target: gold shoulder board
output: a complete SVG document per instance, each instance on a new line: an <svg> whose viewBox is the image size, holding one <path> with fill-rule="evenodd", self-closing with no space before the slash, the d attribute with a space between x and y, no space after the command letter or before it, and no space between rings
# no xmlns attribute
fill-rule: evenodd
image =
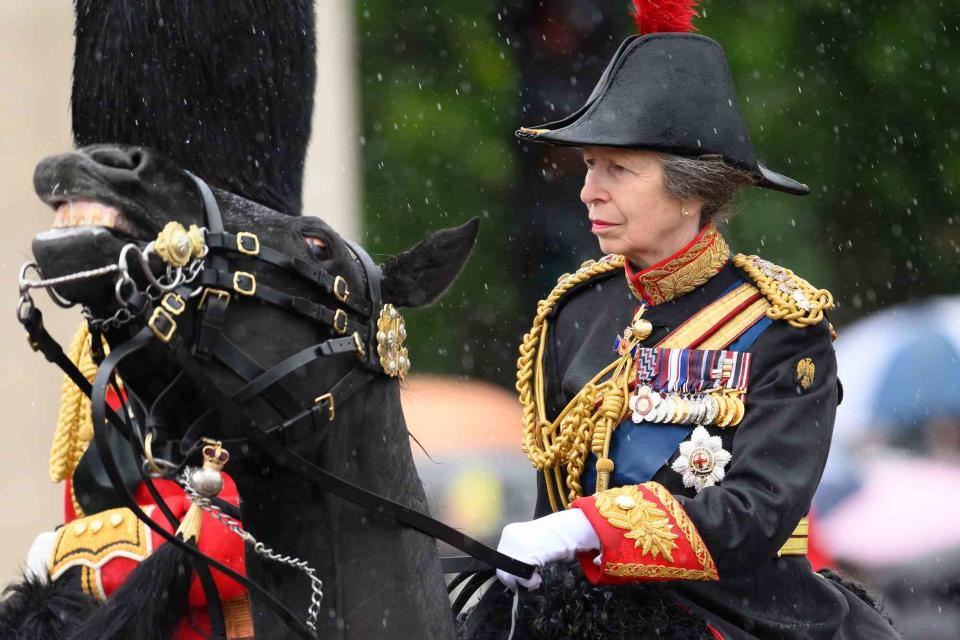
<svg viewBox="0 0 960 640"><path fill-rule="evenodd" d="M771 305L767 312L767 316L774 320L784 320L794 327L801 328L815 325L823 321L825 312L833 307L833 296L828 290L816 288L790 270L753 255L749 256L738 254L733 257L734 265L744 272L755 284Z"/></svg>
<svg viewBox="0 0 960 640"><path fill-rule="evenodd" d="M116 508L75 520L66 524L58 530L56 541L48 565L51 579L55 580L71 567L82 566L87 573L99 571L106 563L117 557L123 557L139 562L146 558L153 550L150 530L128 508ZM103 599L105 595L98 589L88 592ZM145 508L148 514L153 510L153 504Z"/></svg>

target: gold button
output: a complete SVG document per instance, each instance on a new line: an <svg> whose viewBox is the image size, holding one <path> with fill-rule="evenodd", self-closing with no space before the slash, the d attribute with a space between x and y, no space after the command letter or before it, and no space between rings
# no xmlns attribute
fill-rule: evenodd
<svg viewBox="0 0 960 640"><path fill-rule="evenodd" d="M91 533L97 533L101 529L103 525L103 521L99 519L96 519L91 522L90 527Z"/></svg>
<svg viewBox="0 0 960 640"><path fill-rule="evenodd" d="M123 521L123 515L119 513L116 513L111 516L109 521L112 526L115 527L119 526Z"/></svg>
<svg viewBox="0 0 960 640"><path fill-rule="evenodd" d="M74 534L78 536L83 534L86 530L86 524L83 522L78 522L73 525L73 530Z"/></svg>
<svg viewBox="0 0 960 640"><path fill-rule="evenodd" d="M629 496L624 495L620 495L615 497L615 503L620 509L625 510L630 510L636 506L634 499Z"/></svg>

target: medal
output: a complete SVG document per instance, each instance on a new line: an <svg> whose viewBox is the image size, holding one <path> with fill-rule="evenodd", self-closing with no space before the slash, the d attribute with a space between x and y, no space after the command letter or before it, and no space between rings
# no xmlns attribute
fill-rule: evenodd
<svg viewBox="0 0 960 640"><path fill-rule="evenodd" d="M695 407L694 416L691 422L695 424L702 424L706 413L706 405L702 396L699 396L694 399Z"/></svg>
<svg viewBox="0 0 960 640"><path fill-rule="evenodd" d="M687 401L682 397L678 396L675 401L676 405L676 412L673 421L678 424L684 424L688 414L687 405Z"/></svg>
<svg viewBox="0 0 960 640"><path fill-rule="evenodd" d="M709 394L705 394L703 398L703 403L705 408L704 415L700 422L703 425L709 425L714 423L714 421L717 417L719 408L718 404L714 397Z"/></svg>
<svg viewBox="0 0 960 640"><path fill-rule="evenodd" d="M728 427L736 416L736 409L730 398L725 395L721 395L719 399L724 404L724 413L722 421L717 426L724 428Z"/></svg>
<svg viewBox="0 0 960 640"><path fill-rule="evenodd" d="M731 454L722 448L722 439L718 436L710 436L709 432L702 426L698 426L691 435L690 440L680 444L678 458L672 463L671 468L682 476L684 487L694 487L698 493L708 486L713 486L722 480L725 475L725 467L732 458Z"/></svg>
<svg viewBox="0 0 960 640"><path fill-rule="evenodd" d="M735 426L739 424L745 413L745 409L743 401L738 397L734 396L729 399L734 408L734 416L729 426Z"/></svg>
<svg viewBox="0 0 960 640"><path fill-rule="evenodd" d="M677 400L672 396L668 396L663 399L663 422L675 422L674 418L677 414Z"/></svg>
<svg viewBox="0 0 960 640"><path fill-rule="evenodd" d="M715 393L710 396L716 404L717 410L712 424L719 426L725 417L727 410L727 405L723 402L723 398L719 393Z"/></svg>
<svg viewBox="0 0 960 640"><path fill-rule="evenodd" d="M667 422L670 414L670 411L668 399L659 394L658 395L659 401L654 409L655 414L651 421L658 423L663 423Z"/></svg>
<svg viewBox="0 0 960 640"><path fill-rule="evenodd" d="M629 400L629 406L632 411L632 422L639 423L649 419L654 408L652 397L653 393L648 385L643 385L637 391Z"/></svg>

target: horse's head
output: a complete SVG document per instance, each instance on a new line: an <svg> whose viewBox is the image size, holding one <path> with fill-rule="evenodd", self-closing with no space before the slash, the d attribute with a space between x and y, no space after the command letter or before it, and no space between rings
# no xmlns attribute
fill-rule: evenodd
<svg viewBox="0 0 960 640"><path fill-rule="evenodd" d="M190 311L196 310L205 289L224 289L230 298L221 333L264 370L308 346L373 328L380 308L369 309L368 275L381 279L382 302L399 306L418 306L435 300L460 272L476 237L476 221L437 233L368 274L355 250L320 218L286 216L257 203L223 191L214 190L226 234L245 232L243 251L230 252L220 268L226 273L243 272L253 277L203 286L201 276L190 286L195 297L186 299ZM35 171L35 189L42 200L57 211L53 228L36 236L32 251L45 278L65 276L117 263L123 246L133 243L144 248L171 221L202 227L210 224L201 193L193 179L158 152L138 147L98 145L42 160ZM284 390L298 400L316 397L357 364L356 355L345 354L317 360L283 381ZM96 318L111 318L121 305L115 293L116 274L67 282L57 286L59 295L87 307ZM164 359L158 346L152 353L149 370L142 359L120 371L134 392L148 399L160 389L157 380ZM215 356L204 359L203 365L229 395L246 382ZM265 421L277 415L259 399L250 403L250 410ZM107 334L113 345L129 336L137 321ZM286 261L285 267L264 259L267 248ZM138 269L129 272L141 290L148 291ZM180 322L183 334L198 330L187 322ZM269 301L268 290L280 295L280 304ZM151 268L160 273L162 264L154 257ZM265 248L261 255L250 255L254 246ZM153 306L160 306L159 297L154 296ZM256 286L258 294L245 296Z"/></svg>

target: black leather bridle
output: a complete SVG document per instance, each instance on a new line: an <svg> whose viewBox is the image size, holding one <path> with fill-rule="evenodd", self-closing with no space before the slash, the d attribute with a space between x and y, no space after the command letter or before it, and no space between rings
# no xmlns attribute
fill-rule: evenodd
<svg viewBox="0 0 960 640"><path fill-rule="evenodd" d="M224 630L222 611L209 569L215 568L260 595L263 601L300 637L313 638L313 632L266 590L180 539L149 518L135 502L129 476L126 480L112 452L110 426L128 442L137 460L147 460L144 429L154 436L161 433L163 408L177 385L186 384L199 391L210 407L189 426L176 446L167 441L165 452L183 461L168 473L178 472L197 449L211 416L219 415L240 430L243 443L323 490L445 542L480 561L461 563L459 568L489 577L491 566L522 577L530 577L535 567L504 555L418 511L346 481L308 461L288 447L318 432L321 438L337 409L377 375L385 375L377 353L377 319L384 306L380 295L381 270L358 244L348 243L364 274L366 297L356 297L342 277L332 275L312 263L261 244L253 232L227 233L214 195L204 181L190 174L201 194L207 223L205 241L208 250L199 277L203 295L191 297L197 284L183 285L155 299L135 291L126 300L144 326L130 339L116 346L102 361L92 386L43 327L41 312L31 304L18 313L32 347L61 368L91 399L96 450L112 486L126 506L154 531L192 557L209 603L213 637L220 637ZM229 306L250 297L327 326L339 335L300 351L265 370L222 332ZM181 371L149 408L142 405L128 388L126 396L145 418L142 428L128 410L113 412L105 401L108 387L117 388L116 368L127 358L156 343L163 344ZM320 358L353 353L358 362L325 393L305 404L284 388L284 379ZM336 302L334 308L282 292L257 281L257 273L230 268L233 257L265 262L311 283ZM199 362L215 359L246 382L239 390L228 397L207 374ZM274 425L259 425L242 406L261 396L285 417ZM139 477L174 530L179 524L142 467ZM216 503L229 515L239 516L237 509L221 501ZM94 336L93 345L99 345L99 335Z"/></svg>

